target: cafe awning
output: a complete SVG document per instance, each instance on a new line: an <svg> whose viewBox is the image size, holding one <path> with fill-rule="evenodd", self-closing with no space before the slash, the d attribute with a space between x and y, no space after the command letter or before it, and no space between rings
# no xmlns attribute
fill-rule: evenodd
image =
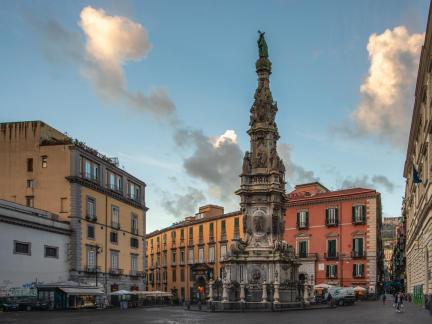
<svg viewBox="0 0 432 324"><path fill-rule="evenodd" d="M60 291L61 290L67 294L70 295L88 295L86 296L93 295L102 295L104 294L103 290L102 290L98 288L94 288L78 287L74 288L70 287L60 287Z"/></svg>

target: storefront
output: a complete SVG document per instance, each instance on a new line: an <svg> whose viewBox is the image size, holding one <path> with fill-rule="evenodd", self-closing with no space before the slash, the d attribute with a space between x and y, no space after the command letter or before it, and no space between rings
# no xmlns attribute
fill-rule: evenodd
<svg viewBox="0 0 432 324"><path fill-rule="evenodd" d="M70 309L89 308L93 308L100 304L104 304L104 294L103 289L92 286L82 286L74 282L67 282L65 283L37 285L38 295L38 299L39 301L48 303L50 309Z"/></svg>

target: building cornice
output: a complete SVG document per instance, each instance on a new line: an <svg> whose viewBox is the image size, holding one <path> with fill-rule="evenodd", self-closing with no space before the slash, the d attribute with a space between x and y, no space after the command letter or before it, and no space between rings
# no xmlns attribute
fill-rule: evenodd
<svg viewBox="0 0 432 324"><path fill-rule="evenodd" d="M313 205L325 203L334 203L344 201L356 200L360 199L373 198L377 198L380 194L376 192L370 192L364 193L347 195L343 196L322 197L316 196L318 197L309 197L304 199L293 201L288 200L286 204L286 208L293 207L297 207Z"/></svg>
<svg viewBox="0 0 432 324"><path fill-rule="evenodd" d="M0 222L9 223L7 224L17 225L21 226L40 230L45 231L66 235L70 235L72 231L69 229L64 229L52 226L42 224L25 220L6 216L2 215L0 215Z"/></svg>
<svg viewBox="0 0 432 324"><path fill-rule="evenodd" d="M148 209L146 206L141 204L141 203L125 197L124 196L113 191L107 188L105 188L98 184L89 180L82 178L78 176L69 176L65 178L71 183L77 183L90 189L94 190L111 197L112 198L122 201L124 203L136 208L141 209L146 212Z"/></svg>

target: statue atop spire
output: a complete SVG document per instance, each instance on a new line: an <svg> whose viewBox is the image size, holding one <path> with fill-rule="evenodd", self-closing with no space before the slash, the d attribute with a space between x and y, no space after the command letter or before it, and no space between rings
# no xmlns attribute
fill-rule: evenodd
<svg viewBox="0 0 432 324"><path fill-rule="evenodd" d="M262 31L258 30L259 36L259 38L257 42L258 43L259 53L259 57L263 57L268 58L268 49L266 41L264 37L265 33L266 32L260 32Z"/></svg>

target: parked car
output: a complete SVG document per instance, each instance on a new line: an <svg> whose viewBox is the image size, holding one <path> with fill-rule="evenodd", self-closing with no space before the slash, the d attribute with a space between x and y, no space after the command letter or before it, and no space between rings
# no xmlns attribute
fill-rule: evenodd
<svg viewBox="0 0 432 324"><path fill-rule="evenodd" d="M9 311L18 311L19 309L19 304L17 302L10 300L5 302L1 305L2 309L4 312Z"/></svg>
<svg viewBox="0 0 432 324"><path fill-rule="evenodd" d="M345 305L353 305L355 301L355 294L353 288L349 287L331 287L327 289L325 296L325 300L327 300L329 292L331 294L333 302L336 305L342 306Z"/></svg>
<svg viewBox="0 0 432 324"><path fill-rule="evenodd" d="M37 301L39 300L33 299L24 299L18 301L19 309L20 310L30 311L35 310L48 310L49 308L49 306L47 302Z"/></svg>

